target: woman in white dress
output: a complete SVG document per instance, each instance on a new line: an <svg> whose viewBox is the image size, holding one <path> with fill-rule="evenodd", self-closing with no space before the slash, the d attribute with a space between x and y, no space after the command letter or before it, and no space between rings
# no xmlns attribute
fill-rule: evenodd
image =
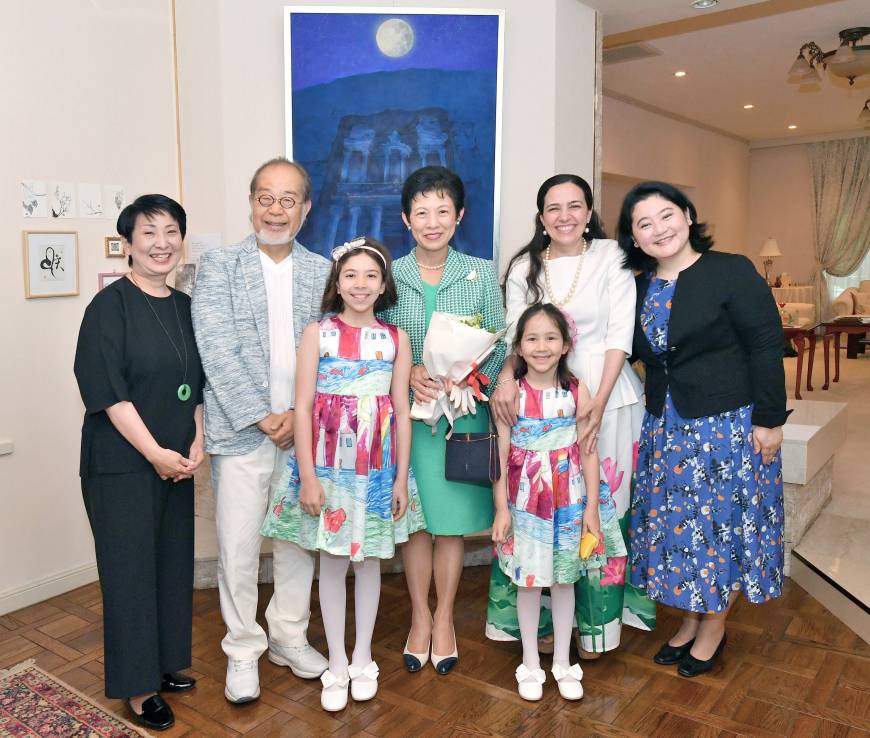
<svg viewBox="0 0 870 738"><path fill-rule="evenodd" d="M593 207L591 188L585 180L573 174L558 174L546 180L538 191L534 235L530 241L509 263L504 283L508 345L512 344L515 321L527 306L536 302L549 302L564 310L575 333L568 364L570 371L589 387L592 401L582 410L588 415L587 433L578 442L591 446L597 443L601 462L601 494L613 496L624 540L603 542L609 561L594 577L583 577L576 587L576 612L579 636L578 649L583 657L592 658L619 645L622 622L648 630L655 626L655 605L640 591L625 583L628 516L637 445L643 413L641 384L626 360L631 351L635 314L636 292L633 273L623 266L623 255L616 242L607 238ZM491 577L486 634L497 641L519 638L516 608L516 589L495 565ZM513 360L506 360L491 403L497 417L510 426L515 422L518 399L513 378ZM548 611L540 618L543 651L553 627Z"/></svg>

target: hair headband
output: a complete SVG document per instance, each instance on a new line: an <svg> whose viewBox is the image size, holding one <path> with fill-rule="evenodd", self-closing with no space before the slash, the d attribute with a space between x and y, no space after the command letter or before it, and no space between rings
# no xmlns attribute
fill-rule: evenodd
<svg viewBox="0 0 870 738"><path fill-rule="evenodd" d="M336 263L349 252L354 250L361 249L374 253L379 257L386 269L387 265L385 256L377 249L366 244L366 238L357 238L333 249L332 254L332 258Z"/></svg>

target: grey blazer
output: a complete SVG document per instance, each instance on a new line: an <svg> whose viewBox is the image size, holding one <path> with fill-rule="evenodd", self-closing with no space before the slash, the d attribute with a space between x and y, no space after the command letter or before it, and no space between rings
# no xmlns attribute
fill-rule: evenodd
<svg viewBox="0 0 870 738"><path fill-rule="evenodd" d="M252 234L239 244L207 252L200 258L192 300L192 315L194 331L206 377L204 392L206 449L211 454L240 455L252 451L262 443L264 435L255 424L271 412L270 380L270 344L267 297L256 237ZM331 263L296 242L293 248L293 327L296 346L306 325L321 318L320 305Z"/></svg>

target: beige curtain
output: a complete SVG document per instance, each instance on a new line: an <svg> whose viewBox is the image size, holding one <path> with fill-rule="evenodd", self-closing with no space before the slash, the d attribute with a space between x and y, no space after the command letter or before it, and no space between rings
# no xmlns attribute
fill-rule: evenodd
<svg viewBox="0 0 870 738"><path fill-rule="evenodd" d="M825 283L824 271L836 276L847 276L858 267L870 247L870 136L807 144L813 187L815 232L814 242L816 262L813 280L815 286L817 313L824 321L831 318L830 300Z"/></svg>

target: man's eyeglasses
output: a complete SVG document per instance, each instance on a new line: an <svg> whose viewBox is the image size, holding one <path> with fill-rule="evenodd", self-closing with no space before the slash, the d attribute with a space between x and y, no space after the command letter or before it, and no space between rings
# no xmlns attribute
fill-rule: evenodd
<svg viewBox="0 0 870 738"><path fill-rule="evenodd" d="M268 194L262 194L255 199L263 208L269 208L277 201L282 208L286 210L292 209L296 204L296 200L293 198L288 196L277 198Z"/></svg>

